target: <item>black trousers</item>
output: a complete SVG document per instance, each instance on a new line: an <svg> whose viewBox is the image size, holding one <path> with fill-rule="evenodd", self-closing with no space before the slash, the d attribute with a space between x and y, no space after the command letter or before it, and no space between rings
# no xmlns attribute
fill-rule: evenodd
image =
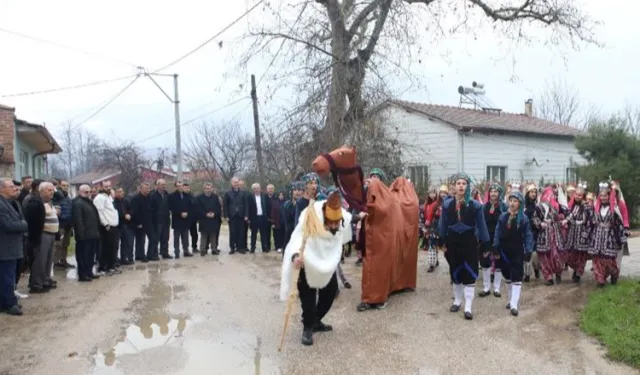
<svg viewBox="0 0 640 375"><path fill-rule="evenodd" d="M282 249L284 248L285 238L285 229L283 225L279 228L274 228L271 226L272 228L274 241L274 245L275 249Z"/></svg>
<svg viewBox="0 0 640 375"><path fill-rule="evenodd" d="M239 244L239 248L247 250L248 246L248 233L250 226L246 221L243 221L243 228L241 241Z"/></svg>
<svg viewBox="0 0 640 375"><path fill-rule="evenodd" d="M297 287L302 308L303 325L305 329L309 329L313 327L315 323L319 322L323 319L330 309L337 294L338 286L337 278L335 272L332 276L329 282L325 287L320 289L310 288L307 282L306 275L303 267L300 271Z"/></svg>
<svg viewBox="0 0 640 375"><path fill-rule="evenodd" d="M246 242L243 248L243 236L245 225L244 218L240 217L231 217L228 219L229 227L229 244L230 250L238 250L246 248Z"/></svg>
<svg viewBox="0 0 640 375"><path fill-rule="evenodd" d="M158 256L156 244L155 233L151 228L137 228L135 234L135 254L136 260L140 260L144 258L153 258ZM145 239L147 242L147 249L145 253Z"/></svg>
<svg viewBox="0 0 640 375"><path fill-rule="evenodd" d="M93 276L93 263L94 255L97 250L98 244L100 240L96 239L91 239L89 240L76 240L76 249L75 253L77 265L77 272L79 278L89 278Z"/></svg>
<svg viewBox="0 0 640 375"><path fill-rule="evenodd" d="M118 227L110 227L108 231L103 227L101 230L101 239L102 247L100 255L99 266L99 271L107 271L115 268L115 263L117 256L118 246L120 237Z"/></svg>
<svg viewBox="0 0 640 375"><path fill-rule="evenodd" d="M260 233L262 250L266 251L270 250L270 227L267 216L263 215L261 216L257 216L252 219L250 224L251 228L251 250L255 250L257 238L257 234Z"/></svg>
<svg viewBox="0 0 640 375"><path fill-rule="evenodd" d="M159 249L159 254L167 256L169 253L169 235L170 227L169 223L163 223L161 224L157 224L155 230L155 238L157 242L154 247L157 248L156 255Z"/></svg>
<svg viewBox="0 0 640 375"><path fill-rule="evenodd" d="M196 221L195 221L190 225L189 229L191 240L191 247L195 253L198 249L198 242L199 238L198 225Z"/></svg>
<svg viewBox="0 0 640 375"><path fill-rule="evenodd" d="M450 266L450 275L453 283L466 285L475 284L478 276L479 253L477 239L473 231L469 231L464 233L458 233L450 232L446 237L448 258L446 258Z"/></svg>
<svg viewBox="0 0 640 375"><path fill-rule="evenodd" d="M508 248L500 250L500 259L497 260L496 267L499 267L505 280L512 282L523 282L524 266L524 249L520 247L521 248Z"/></svg>

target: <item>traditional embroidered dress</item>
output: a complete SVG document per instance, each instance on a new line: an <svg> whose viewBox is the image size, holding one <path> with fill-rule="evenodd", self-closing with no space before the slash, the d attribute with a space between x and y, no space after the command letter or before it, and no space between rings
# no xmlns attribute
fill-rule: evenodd
<svg viewBox="0 0 640 375"><path fill-rule="evenodd" d="M534 244L533 236L530 223L523 211L525 199L518 189L512 189L509 198L515 199L519 202L518 211L514 212L509 211L502 214L497 223L493 244L493 250L496 255L497 260L497 264L507 282L511 284L509 289L510 293L509 302L506 306L514 316L518 316L518 306L523 278L524 261L530 259Z"/></svg>
<svg viewBox="0 0 640 375"><path fill-rule="evenodd" d="M567 259L567 263L574 271L572 278L574 282L579 282L585 270L586 263L588 259L588 253L591 243L589 222L594 211L587 205L585 200L586 192L586 183L579 183L569 203L569 214L566 220L569 225L566 246L569 255Z"/></svg>
<svg viewBox="0 0 640 375"><path fill-rule="evenodd" d="M450 274L453 282L454 296L454 302L450 308L450 312L458 312L461 306L463 295L465 300L465 319L472 320L473 316L471 311L475 290L475 283L478 277L478 264L479 260L478 243L483 247L483 252L490 251L491 246L484 216L483 206L471 198L470 178L464 174L458 174L451 178L452 182L457 183L462 180L467 183L464 197L451 198L444 200L441 216L439 222L439 245L446 246L445 256L450 266Z"/></svg>
<svg viewBox="0 0 640 375"><path fill-rule="evenodd" d="M302 343L306 345L313 345L312 332L321 332L333 330L331 326L323 324L322 320L330 309L336 296L338 288L336 273L342 254L342 246L351 239L351 231L349 223L352 216L340 206L339 199L331 198L324 201L317 201L311 206L304 210L286 248L282 266L280 298L285 301L290 293L292 272L300 272L297 285L302 307L303 327ZM293 265L304 242L303 229L307 223L307 213L310 209L314 210L321 223L325 225L324 231L316 236L307 238L303 255L303 268L294 271ZM340 195L335 190L328 195Z"/></svg>
<svg viewBox="0 0 640 375"><path fill-rule="evenodd" d="M594 211L589 224L591 231L591 244L589 252L593 257L593 267L594 275L599 287L603 287L606 283L606 279L610 276L612 284L616 284L619 277L619 269L616 260L617 255L622 249L623 244L628 240L625 234L623 217L618 207L615 192L607 181L599 184L601 193L596 200L594 204ZM609 196L603 200L602 195Z"/></svg>
<svg viewBox="0 0 640 375"><path fill-rule="evenodd" d="M533 222L538 231L538 236L536 241L537 245L536 251L537 251L542 270L542 274L548 285L554 285L553 277L555 274L557 283L561 282L561 275L563 271L563 263L560 256L560 252L564 250L562 240L562 236L560 230L561 224L558 217L561 208L556 199L551 186L547 186L544 190L539 204L536 209L536 214L534 215Z"/></svg>
<svg viewBox="0 0 640 375"><path fill-rule="evenodd" d="M507 206L504 202L503 189L499 184L492 184L487 190L485 198L486 202L483 207L486 224L490 239L490 243L493 243L496 226L501 215L507 211ZM482 267L483 289L479 294L480 297L488 296L491 292L491 276L492 266L495 266L495 260L490 252L480 253L480 266ZM493 281L493 292L495 297L500 297L501 275L500 268L496 266ZM491 197L492 194L497 194L494 201Z"/></svg>
<svg viewBox="0 0 640 375"><path fill-rule="evenodd" d="M530 261L525 260L524 265L524 282L529 282L532 269L533 269L536 280L540 278L540 267L537 252L537 244L538 230L533 223L533 218L537 211L538 199L537 201L538 193L537 186L532 183L527 185L524 191L525 204L524 213L529 220L533 236L534 245Z"/></svg>
<svg viewBox="0 0 640 375"><path fill-rule="evenodd" d="M442 185L439 190L435 199L431 202L427 201L424 208L425 214L425 223L427 243L428 258L428 268L427 272L434 272L435 267L439 266L438 255L436 248L439 235L438 234L438 224L442 208L442 196L448 193L448 189L446 185Z"/></svg>
<svg viewBox="0 0 640 375"><path fill-rule="evenodd" d="M623 219L623 223L625 230L625 236L629 238L629 220L628 209L618 182L615 181L611 181L611 186L614 190L616 194L616 201ZM621 269L621 265L622 259L624 255L629 255L628 241L623 244L623 249L618 255L616 259L619 271Z"/></svg>

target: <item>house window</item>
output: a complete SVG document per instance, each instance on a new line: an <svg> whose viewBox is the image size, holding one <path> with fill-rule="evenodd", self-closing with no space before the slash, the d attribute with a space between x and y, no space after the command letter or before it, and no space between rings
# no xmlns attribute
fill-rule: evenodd
<svg viewBox="0 0 640 375"><path fill-rule="evenodd" d="M575 168L574 168L568 167L570 168L566 168L565 178L565 182L568 183L576 183L578 179L577 172Z"/></svg>
<svg viewBox="0 0 640 375"><path fill-rule="evenodd" d="M28 151L22 151L20 152L19 165L21 177L26 176L30 174L29 167L29 155Z"/></svg>
<svg viewBox="0 0 640 375"><path fill-rule="evenodd" d="M411 166L408 168L409 172L409 177L413 183L415 187L418 192L427 192L429 183L428 174L428 166Z"/></svg>
<svg viewBox="0 0 640 375"><path fill-rule="evenodd" d="M501 184L504 184L506 180L506 173L507 167L505 166L487 166L486 169L486 180L492 182L497 182Z"/></svg>

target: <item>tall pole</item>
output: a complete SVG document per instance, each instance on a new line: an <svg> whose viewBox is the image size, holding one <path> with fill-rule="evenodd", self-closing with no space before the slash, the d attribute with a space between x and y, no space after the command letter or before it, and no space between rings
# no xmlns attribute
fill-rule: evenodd
<svg viewBox="0 0 640 375"><path fill-rule="evenodd" d="M174 82L174 100L175 128L176 145L177 163L177 167L178 169L177 174L177 178L179 181L182 180L183 170L183 164L181 142L181 135L180 118L179 107L178 82L178 74L173 74Z"/></svg>
<svg viewBox="0 0 640 375"><path fill-rule="evenodd" d="M255 139L256 157L258 165L258 169L260 178L260 182L264 187L265 181L264 168L263 164L262 153L261 140L259 120L258 110L257 93L256 86L255 75L251 74L251 96L253 104L254 127L255 133Z"/></svg>

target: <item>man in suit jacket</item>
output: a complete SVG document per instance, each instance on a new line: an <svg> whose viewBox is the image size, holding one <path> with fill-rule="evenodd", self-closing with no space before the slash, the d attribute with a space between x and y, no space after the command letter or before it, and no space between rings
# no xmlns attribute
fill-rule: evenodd
<svg viewBox="0 0 640 375"><path fill-rule="evenodd" d="M166 182L163 178L156 181L156 189L151 194L151 202L152 218L154 226L155 240L154 248L158 249L163 259L170 259L174 258L169 254L168 246L170 223L171 219L170 215L170 211L168 203L168 194L166 190ZM149 260L155 260L155 258L149 258Z"/></svg>
<svg viewBox="0 0 640 375"><path fill-rule="evenodd" d="M249 220L251 231L251 242L250 253L255 253L257 234L260 233L262 249L262 251L266 253L270 251L269 217L271 212L271 201L267 195L261 192L261 185L255 182L252 186L253 195L249 201Z"/></svg>
<svg viewBox="0 0 640 375"><path fill-rule="evenodd" d="M231 179L232 189L227 191L224 196L223 203L223 213L229 224L229 238L230 254L233 254L237 251L243 255L246 251L246 240L243 241L244 225L249 219L249 214L246 196L244 191L240 189L240 182L238 178L235 177Z"/></svg>
<svg viewBox="0 0 640 375"><path fill-rule="evenodd" d="M189 250L189 230L192 220L191 216L193 215L192 198L190 194L185 194L183 190L183 184L178 181L175 184L175 191L168 196L168 205L171 212L171 223L173 231L174 241L174 254L176 259L180 258L180 243L182 243L183 251L185 257L190 257L194 255Z"/></svg>

